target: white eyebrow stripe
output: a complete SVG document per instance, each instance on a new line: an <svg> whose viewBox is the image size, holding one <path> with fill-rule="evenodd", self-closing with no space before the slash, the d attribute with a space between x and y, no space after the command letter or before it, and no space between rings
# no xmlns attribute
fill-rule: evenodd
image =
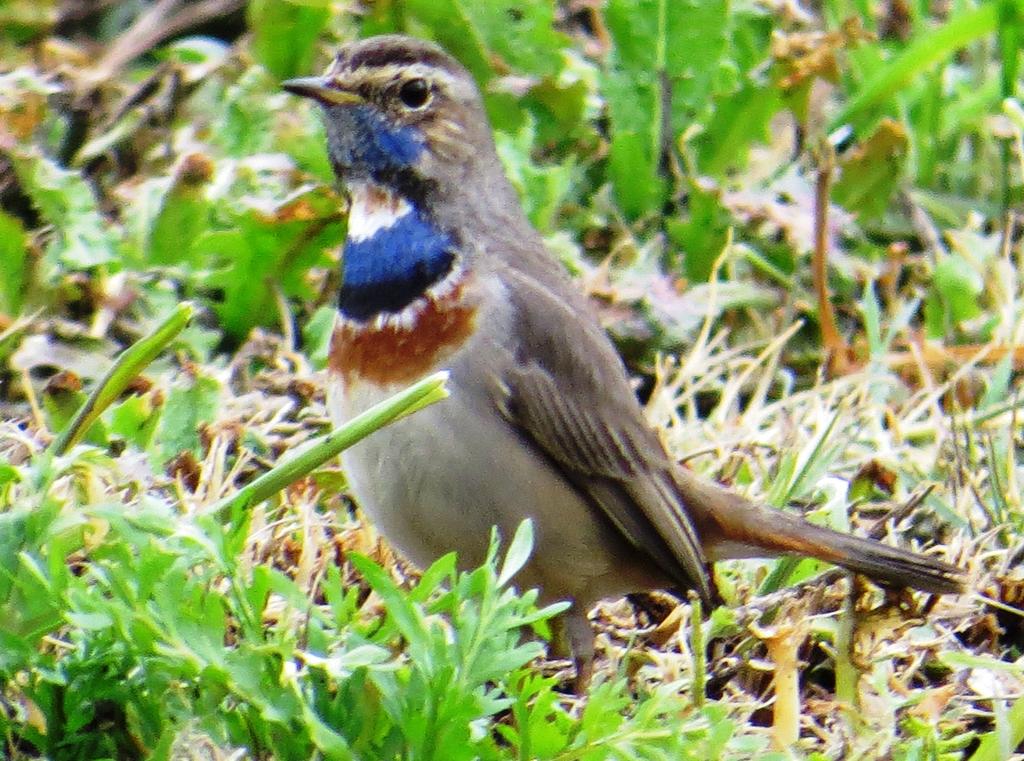
<svg viewBox="0 0 1024 761"><path fill-rule="evenodd" d="M472 97L474 85L463 80L443 68L424 63L402 64L388 64L381 66L362 65L352 71L340 66L335 61L327 69L325 76L334 81L342 90L355 91L360 87L378 88L386 86L400 79L423 78L439 88L461 99Z"/></svg>
<svg viewBox="0 0 1024 761"><path fill-rule="evenodd" d="M400 220L413 211L412 206L402 197L378 186L372 186L368 184L357 184L350 189L351 203L349 212L347 238L352 242L364 241L374 236L377 232L392 227Z"/></svg>
<svg viewBox="0 0 1024 761"><path fill-rule="evenodd" d="M455 80L451 73L442 68L424 63L415 63L411 64L388 64L381 66L362 65L355 69L348 72L348 76L359 75L377 82L382 82L401 77L406 78L422 77L432 81L448 85L452 84ZM335 73L344 78L340 71Z"/></svg>

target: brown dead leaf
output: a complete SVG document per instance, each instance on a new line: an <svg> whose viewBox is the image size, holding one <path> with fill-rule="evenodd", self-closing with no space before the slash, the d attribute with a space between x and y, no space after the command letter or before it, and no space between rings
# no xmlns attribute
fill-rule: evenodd
<svg viewBox="0 0 1024 761"><path fill-rule="evenodd" d="M937 724L950 701L955 697L959 689L956 684L950 684L927 690L925 697L909 709L909 713L919 717L932 725Z"/></svg>
<svg viewBox="0 0 1024 761"><path fill-rule="evenodd" d="M680 627L685 624L685 618L686 606L679 604L670 613L648 636L651 643L658 648L665 648L674 636L680 633Z"/></svg>
<svg viewBox="0 0 1024 761"><path fill-rule="evenodd" d="M187 155L183 158L177 170L177 182L187 186L198 186L205 185L212 178L215 167L213 160L207 155L196 152Z"/></svg>
<svg viewBox="0 0 1024 761"><path fill-rule="evenodd" d="M897 479L897 473L893 470L884 465L876 459L871 459L862 466L855 476L854 481L866 480L871 482L874 486L883 492L890 495L894 492Z"/></svg>
<svg viewBox="0 0 1024 761"><path fill-rule="evenodd" d="M165 471L172 478L179 479L188 490L193 493L198 489L202 473L202 465L191 451L187 450L181 452L167 463Z"/></svg>
<svg viewBox="0 0 1024 761"><path fill-rule="evenodd" d="M67 370L63 370L54 375L47 382L43 393L50 394L75 393L82 391L82 381L80 377L73 372Z"/></svg>
<svg viewBox="0 0 1024 761"><path fill-rule="evenodd" d="M845 168L855 164L879 158L887 159L903 152L908 144L908 137L905 127L899 122L890 118L885 118L880 121L878 126L869 138L848 151L844 156L841 165Z"/></svg>
<svg viewBox="0 0 1024 761"><path fill-rule="evenodd" d="M308 198L301 197L279 208L276 215L276 221L282 222L301 221L312 221L322 217L310 202Z"/></svg>
<svg viewBox="0 0 1024 761"><path fill-rule="evenodd" d="M839 75L838 54L843 50L854 47L861 42L874 40L874 35L863 27L860 16L848 19L838 31L818 32L774 33L771 42L771 54L784 73L778 82L784 89L792 89L817 76L831 82L837 81Z"/></svg>
<svg viewBox="0 0 1024 761"><path fill-rule="evenodd" d="M208 452L216 439L226 442L226 453L233 454L238 451L238 445L245 433L245 427L241 420L235 419L229 419L201 425L199 430L200 440L204 452Z"/></svg>
<svg viewBox="0 0 1024 761"><path fill-rule="evenodd" d="M92 58L85 46L78 44L64 37L48 36L40 45L39 51L41 67L45 70L73 76L80 73L92 64Z"/></svg>
<svg viewBox="0 0 1024 761"><path fill-rule="evenodd" d="M6 134L12 137L17 141L25 141L31 137L44 118L46 111L46 98L38 93L21 91L23 96L18 102L0 101L0 135Z"/></svg>

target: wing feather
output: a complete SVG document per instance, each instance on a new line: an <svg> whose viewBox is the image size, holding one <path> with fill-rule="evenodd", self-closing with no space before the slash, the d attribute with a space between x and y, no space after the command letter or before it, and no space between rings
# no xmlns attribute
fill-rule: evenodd
<svg viewBox="0 0 1024 761"><path fill-rule="evenodd" d="M502 274L517 280L510 289L517 309L513 368L500 377L498 406L511 423L565 473L567 479L636 547L647 554L671 579L709 599L710 591L706 560L692 522L674 484L673 465L654 432L648 428L617 354L596 323L578 318L583 299L560 299L530 278L513 270Z"/></svg>

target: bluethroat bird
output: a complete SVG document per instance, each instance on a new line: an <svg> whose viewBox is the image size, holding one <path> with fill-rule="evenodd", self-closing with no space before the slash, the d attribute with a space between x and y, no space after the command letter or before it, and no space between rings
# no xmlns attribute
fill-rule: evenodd
<svg viewBox="0 0 1024 761"><path fill-rule="evenodd" d="M289 92L315 100L323 109L330 162L351 199L336 320L329 352L329 401L335 422L344 421L430 371L449 369L451 397L373 435L344 454L344 466L359 505L393 545L422 567L452 549L467 566L483 561L493 525L508 538L525 517L533 519L536 551L518 580L541 590L543 599L572 601L561 624L576 661L578 684L587 682L595 649L587 611L599 599L658 588L692 589L709 605L715 601L709 564L720 559L791 554L812 556L863 574L884 584L950 594L963 589L963 571L936 559L813 525L795 516L756 505L679 467L646 423L621 360L586 302L530 225L498 159L479 91L468 71L434 44L403 36L381 36L344 45L324 75L290 80L282 85Z"/></svg>

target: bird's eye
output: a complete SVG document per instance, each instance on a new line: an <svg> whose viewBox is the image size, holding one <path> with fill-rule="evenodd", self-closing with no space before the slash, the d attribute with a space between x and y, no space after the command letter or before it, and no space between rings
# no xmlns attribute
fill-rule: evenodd
<svg viewBox="0 0 1024 761"><path fill-rule="evenodd" d="M400 99L405 106L414 109L422 108L427 104L430 98L430 89L428 83L423 78L415 78L404 83L401 87L398 94Z"/></svg>

